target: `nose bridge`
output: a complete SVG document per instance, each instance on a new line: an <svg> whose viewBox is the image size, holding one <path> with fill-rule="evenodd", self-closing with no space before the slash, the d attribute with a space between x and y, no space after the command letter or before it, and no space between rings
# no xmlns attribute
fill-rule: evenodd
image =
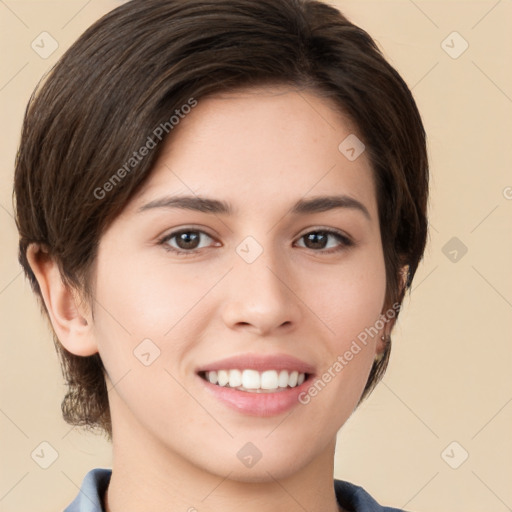
<svg viewBox="0 0 512 512"><path fill-rule="evenodd" d="M285 298L286 290L282 282L286 273L286 262L280 261L279 254L268 244L259 254L255 254L256 248L250 247L249 251L242 256L240 254L241 251L237 251L239 258L235 265L235 269L241 277L240 282L242 286L246 284L248 290L250 283L253 294L257 293L262 296L267 295L269 299L274 300L281 298ZM249 254L251 259L245 259ZM281 273L281 279L278 278Z"/></svg>
<svg viewBox="0 0 512 512"><path fill-rule="evenodd" d="M255 303L261 301L263 307L266 299L268 305L273 302L277 303L288 299L285 286L283 285L282 280L285 276L286 272L286 263L276 250L269 236L264 246L262 245L252 237L247 237L237 248L238 261L236 261L234 270L240 277L240 285L245 288L245 292L248 292L248 297L253 297ZM281 279L278 278L279 274L282 275Z"/></svg>

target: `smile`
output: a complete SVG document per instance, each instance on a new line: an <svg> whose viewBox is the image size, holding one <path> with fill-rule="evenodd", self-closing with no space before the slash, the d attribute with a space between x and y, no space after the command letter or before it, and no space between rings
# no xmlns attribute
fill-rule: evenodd
<svg viewBox="0 0 512 512"><path fill-rule="evenodd" d="M308 374L294 370L271 370L259 371L252 369L226 369L224 370L200 372L200 376L212 384L222 387L227 387L242 391L256 393L269 393L282 391L299 386L306 380Z"/></svg>

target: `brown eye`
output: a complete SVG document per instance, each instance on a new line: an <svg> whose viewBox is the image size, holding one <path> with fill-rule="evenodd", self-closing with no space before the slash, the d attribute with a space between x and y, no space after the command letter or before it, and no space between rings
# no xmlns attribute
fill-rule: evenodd
<svg viewBox="0 0 512 512"><path fill-rule="evenodd" d="M161 244L165 246L167 250L177 252L179 253L192 252L208 246L214 240L209 235L202 231L189 229L187 230L183 230L171 233L161 240Z"/></svg>
<svg viewBox="0 0 512 512"><path fill-rule="evenodd" d="M305 242L301 246L310 249L320 251L329 252L343 249L345 247L353 245L352 241L347 237L335 231L323 230L319 230L317 231L313 231L302 236L299 240L303 240Z"/></svg>
<svg viewBox="0 0 512 512"><path fill-rule="evenodd" d="M304 236L305 246L311 249L323 249L326 247L328 240L328 235L324 232L313 232L315 233L310 233Z"/></svg>
<svg viewBox="0 0 512 512"><path fill-rule="evenodd" d="M182 249L196 249L199 244L200 238L199 234L196 232L183 232L175 236L177 246Z"/></svg>

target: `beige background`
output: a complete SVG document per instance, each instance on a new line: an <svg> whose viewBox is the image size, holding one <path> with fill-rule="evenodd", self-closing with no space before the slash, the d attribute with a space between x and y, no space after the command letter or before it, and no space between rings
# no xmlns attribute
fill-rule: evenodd
<svg viewBox="0 0 512 512"><path fill-rule="evenodd" d="M510 65L512 54L512 1L339 1L334 3L374 37L413 90L428 130L432 175L430 244L395 333L392 361L384 381L340 432L336 462L336 476L362 485L381 502L419 512L512 511L512 387L511 383L512 351L512 174L511 170L512 76ZM2 119L0 126L1 159L0 230L1 234L0 299L1 366L0 423L1 441L0 510L5 512L60 511L76 496L82 478L90 468L110 465L110 446L99 437L70 428L60 417L60 403L64 390L50 335L17 262L17 235L12 216L11 187L14 160L24 107L37 81L87 26L121 2L92 0L32 1L0 0L0 40L1 48L0 103ZM49 32L60 46L48 59L42 59L30 46L43 30ZM58 459L47 469L42 469L30 455L45 440L58 452ZM444 247L454 236L469 249L465 255L455 245ZM454 59L466 42L470 45L464 53ZM461 463L467 451L469 458L456 469L450 467Z"/></svg>

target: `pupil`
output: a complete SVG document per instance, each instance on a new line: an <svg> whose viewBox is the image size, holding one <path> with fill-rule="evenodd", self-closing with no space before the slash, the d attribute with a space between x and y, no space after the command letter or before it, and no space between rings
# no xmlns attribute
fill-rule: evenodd
<svg viewBox="0 0 512 512"><path fill-rule="evenodd" d="M199 239L198 233L189 232L185 232L178 235L177 240L179 247L185 249L192 249L197 247L197 243Z"/></svg>
<svg viewBox="0 0 512 512"><path fill-rule="evenodd" d="M321 232L316 232L318 233L311 233L306 236L306 246L309 248L324 248L326 245L327 241L327 237L325 233Z"/></svg>

